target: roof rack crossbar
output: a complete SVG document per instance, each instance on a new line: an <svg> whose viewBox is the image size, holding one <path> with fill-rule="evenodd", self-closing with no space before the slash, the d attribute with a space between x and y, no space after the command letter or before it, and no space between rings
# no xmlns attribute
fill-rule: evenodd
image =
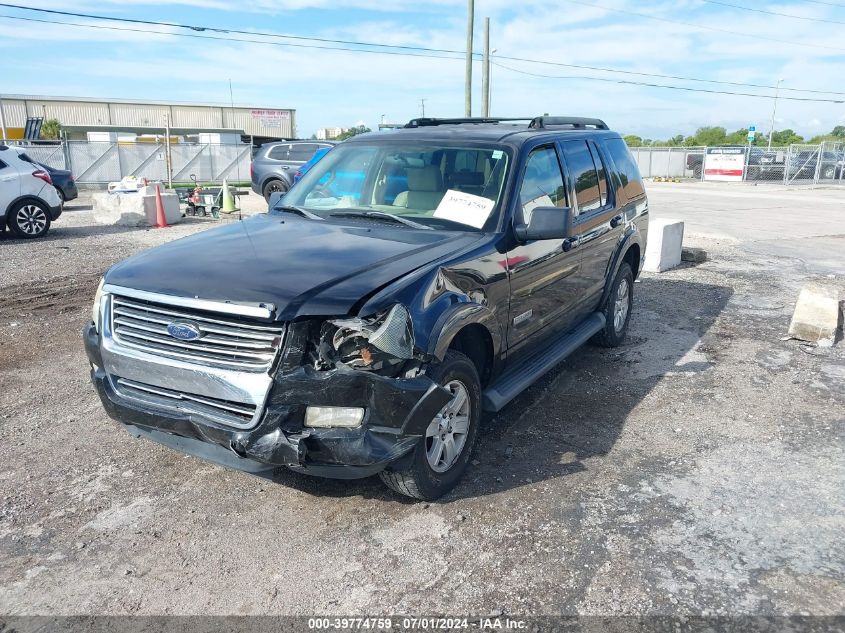
<svg viewBox="0 0 845 633"><path fill-rule="evenodd" d="M551 127L571 127L577 129L581 129L592 128L600 130L608 130L609 128L603 120L595 118L575 117L547 116L534 117L529 124L529 128L534 129L543 129Z"/></svg>
<svg viewBox="0 0 845 633"><path fill-rule="evenodd" d="M512 117L504 118L478 117L456 118L433 118L425 117L423 118L416 118L409 121L404 127L410 128L445 125L470 124L477 124L494 123L516 121L530 121L535 117Z"/></svg>

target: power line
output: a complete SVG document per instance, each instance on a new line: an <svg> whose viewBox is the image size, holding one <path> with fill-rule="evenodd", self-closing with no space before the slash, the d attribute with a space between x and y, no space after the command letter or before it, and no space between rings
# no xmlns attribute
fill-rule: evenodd
<svg viewBox="0 0 845 633"><path fill-rule="evenodd" d="M357 48L324 46L313 44L301 44L286 42L270 42L265 40L184 33L167 32L133 28L53 21L19 16L0 14L0 18L47 24L123 32L141 33L165 36L172 36L221 41L263 44L271 46L302 48L386 55L418 57L440 59L459 59L455 57L450 57L446 55L438 55L423 53L404 52L388 50L370 50Z"/></svg>
<svg viewBox="0 0 845 633"><path fill-rule="evenodd" d="M836 3L832 2L828 2L821 0L805 0L806 2L810 2L814 4L817 4L829 6L841 8L845 8L845 4Z"/></svg>
<svg viewBox="0 0 845 633"><path fill-rule="evenodd" d="M491 57L498 59L548 65L586 70L594 70L640 76L679 80L703 83L709 83L753 88L768 89L774 90L777 86L771 85L705 79L682 76L613 69L587 65L569 64L561 62L555 62L507 56L496 55ZM809 89L780 87L779 91L786 91L822 94L845 95L845 92L828 91Z"/></svg>
<svg viewBox="0 0 845 633"><path fill-rule="evenodd" d="M83 17L89 19L174 28L186 29L198 32L208 32L226 34L240 34L337 44L385 48L406 51L418 51L422 53L437 53L436 58L453 58L447 55L464 56L466 51L447 49L441 49L403 45L388 45L357 41L231 29L149 20L132 19L28 7L0 2L2 6L64 16ZM771 85L737 82L665 74L644 72L585 65L571 64L526 58L497 55L498 59L622 74L705 83L764 89L776 89ZM200 37L191 33L148 31L149 30L98 26L73 22L68 22L41 20L41 22L86 28L96 28L110 30L149 33L187 37ZM360 50L333 46L312 46L290 43L284 44L232 37L218 37L206 35L207 39L253 43L265 43L273 45L353 52ZM828 91L797 88L781 88L783 91L845 95L845 92ZM34 21L38 19L4 15L5 18ZM574 3L603 8L598 5L582 2ZM380 51L360 51L374 53ZM413 55L423 57L429 55Z"/></svg>
<svg viewBox="0 0 845 633"><path fill-rule="evenodd" d="M845 21L841 21L818 18L814 18L783 13L762 9L736 5L716 0L701 0L704 2L712 4L737 9L753 12L776 16L815 22L834 24L841 25L845 25Z"/></svg>
<svg viewBox="0 0 845 633"><path fill-rule="evenodd" d="M124 32L142 33L165 36L173 36L224 41L262 44L276 46L403 56L443 59L460 59L465 54L461 51L453 51L459 57L446 55L453 52L446 49L422 49L433 51L441 51L445 54L418 53L409 51L377 50L285 42L270 42L262 40L191 33L165 32L146 29L120 27L48 20L0 14L0 18L75 27ZM671 79L770 89L775 86L721 81L605 68L593 66L571 64L497 55L498 59L606 72ZM583 79L641 86L730 95L771 98L767 95L691 88L669 85L582 75L565 77L532 73L497 64L506 70L538 77L566 79ZM780 88L784 90L823 94L845 95L845 93L839 92L792 88ZM843 103L834 99L820 99L781 97L788 100ZM174 26L166 23L151 23L162 26ZM220 29L206 29L214 32Z"/></svg>
<svg viewBox="0 0 845 633"><path fill-rule="evenodd" d="M447 53L465 55L465 51L442 49L405 45L394 45L360 41L304 36L266 32L204 26L149 20L133 19L64 11L4 3L0 3L0 7L10 8L71 17L136 24L151 26L162 26L174 28L186 29L198 32L207 32L280 38L350 45L428 52Z"/></svg>
<svg viewBox="0 0 845 633"><path fill-rule="evenodd" d="M629 10L624 10L583 1L581 0L563 0L569 3L601 9L612 13L621 14L625 14L658 21L686 26L698 29L711 31L774 42L813 48L845 52L845 48L787 40L760 35L707 26L653 15Z"/></svg>
<svg viewBox="0 0 845 633"><path fill-rule="evenodd" d="M661 84L603 77L581 76L564 76L535 73L510 67L497 62L491 62L496 66L512 72L539 78L573 80L586 80L658 88L695 92L762 98L771 99L770 95L717 90ZM810 102L843 104L845 100L809 98L805 97L779 97L783 100Z"/></svg>

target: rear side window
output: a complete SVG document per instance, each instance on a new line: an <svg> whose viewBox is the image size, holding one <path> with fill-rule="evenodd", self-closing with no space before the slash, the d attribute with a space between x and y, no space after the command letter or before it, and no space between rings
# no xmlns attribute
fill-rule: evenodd
<svg viewBox="0 0 845 633"><path fill-rule="evenodd" d="M645 194L645 192L639 170L625 142L621 139L610 139L604 142L605 147L619 173L622 187L628 199L632 200Z"/></svg>
<svg viewBox="0 0 845 633"><path fill-rule="evenodd" d="M288 160L289 155L290 151L290 145L279 145L272 147L267 155L269 159L278 160Z"/></svg>
<svg viewBox="0 0 845 633"><path fill-rule="evenodd" d="M603 207L602 195L599 185L599 175L587 142L583 140L577 141L567 141L562 143L565 162L574 182L575 194L579 214L589 213Z"/></svg>
<svg viewBox="0 0 845 633"><path fill-rule="evenodd" d="M317 149L317 145L308 143L292 144L291 148L289 160L306 162L312 158Z"/></svg>
<svg viewBox="0 0 845 633"><path fill-rule="evenodd" d="M607 186L607 171L597 147L594 143L589 143L589 146L598 175L598 182L602 208L608 203Z"/></svg>

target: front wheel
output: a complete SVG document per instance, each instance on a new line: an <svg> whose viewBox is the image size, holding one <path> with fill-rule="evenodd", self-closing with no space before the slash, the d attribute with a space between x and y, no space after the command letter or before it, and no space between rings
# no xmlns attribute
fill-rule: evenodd
<svg viewBox="0 0 845 633"><path fill-rule="evenodd" d="M402 466L389 466L379 474L383 482L391 489L404 495L423 500L436 500L455 486L465 470L477 437L481 411L481 386L475 366L465 355L454 350L449 350L441 363L429 371L428 375L452 394L451 399L429 423L409 460L401 460Z"/></svg>
<svg viewBox="0 0 845 633"><path fill-rule="evenodd" d="M16 237L26 239L32 239L41 237L46 234L50 226L49 210L44 203L35 201L25 200L12 207L9 214L9 228Z"/></svg>
<svg viewBox="0 0 845 633"><path fill-rule="evenodd" d="M633 272L628 262L623 262L618 271L609 292L608 296L602 309L606 320L605 326L595 337L595 342L604 347L616 347L622 343L626 335L633 304Z"/></svg>

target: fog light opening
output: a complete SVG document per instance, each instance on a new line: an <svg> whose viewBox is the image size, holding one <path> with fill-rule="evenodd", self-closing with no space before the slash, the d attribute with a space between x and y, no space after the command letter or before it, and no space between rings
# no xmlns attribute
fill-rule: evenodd
<svg viewBox="0 0 845 633"><path fill-rule="evenodd" d="M365 409L361 408L347 407L308 406L306 410L305 419L305 426L316 428L343 427L351 428L360 426L364 417Z"/></svg>

